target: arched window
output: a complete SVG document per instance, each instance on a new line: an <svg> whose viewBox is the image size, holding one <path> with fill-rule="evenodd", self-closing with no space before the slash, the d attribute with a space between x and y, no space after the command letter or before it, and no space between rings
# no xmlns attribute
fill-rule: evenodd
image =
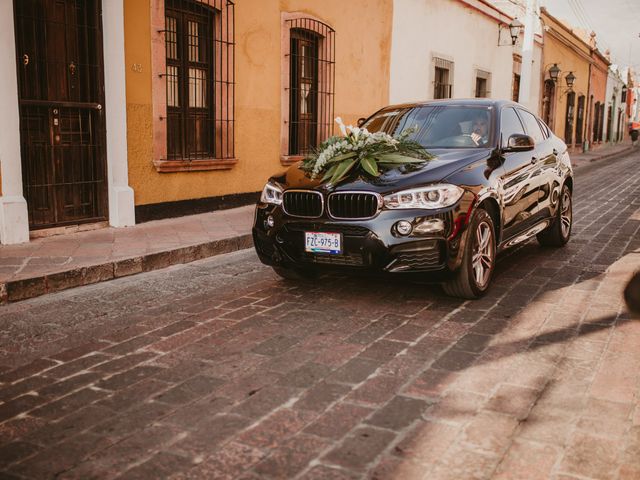
<svg viewBox="0 0 640 480"><path fill-rule="evenodd" d="M332 134L334 120L335 54L334 30L324 23L316 19L289 14L285 17L283 45L285 49L285 57L283 67L286 82L284 87L286 91L283 100L283 122L282 161L286 164L292 163L311 151Z"/></svg>
<svg viewBox="0 0 640 480"><path fill-rule="evenodd" d="M542 118L545 123L552 129L554 128L553 121L553 108L555 100L555 83L551 80L546 80L544 84L543 104L542 109Z"/></svg>
<svg viewBox="0 0 640 480"><path fill-rule="evenodd" d="M565 121L565 143L569 146L573 144L574 113L575 103L575 92L569 92L567 95L567 105Z"/></svg>

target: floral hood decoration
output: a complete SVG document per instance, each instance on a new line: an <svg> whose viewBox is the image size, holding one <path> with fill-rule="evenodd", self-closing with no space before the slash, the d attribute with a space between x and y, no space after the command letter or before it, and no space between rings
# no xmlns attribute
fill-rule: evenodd
<svg viewBox="0 0 640 480"><path fill-rule="evenodd" d="M322 174L321 181L334 185L346 178L354 168L358 169L372 176L377 177L386 170L408 164L423 163L433 157L419 143L407 139L409 135L414 132L415 128L404 129L396 138L384 132L370 133L367 129L344 125L341 118L337 117L335 121L339 125L342 136L333 136L324 141L313 154L304 159L300 168L313 180Z"/></svg>

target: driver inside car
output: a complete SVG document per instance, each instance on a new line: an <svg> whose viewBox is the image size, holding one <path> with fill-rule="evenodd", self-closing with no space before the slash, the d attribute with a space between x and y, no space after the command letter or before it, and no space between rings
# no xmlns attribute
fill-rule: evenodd
<svg viewBox="0 0 640 480"><path fill-rule="evenodd" d="M470 136L477 146L483 146L487 144L489 140L489 131L488 118L484 112L478 112L472 121L471 132Z"/></svg>

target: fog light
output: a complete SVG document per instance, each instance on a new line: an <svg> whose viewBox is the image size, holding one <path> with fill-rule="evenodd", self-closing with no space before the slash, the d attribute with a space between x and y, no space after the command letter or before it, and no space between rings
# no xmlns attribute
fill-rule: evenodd
<svg viewBox="0 0 640 480"><path fill-rule="evenodd" d="M270 228L274 227L275 223L273 216L269 215L266 220L266 225Z"/></svg>
<svg viewBox="0 0 640 480"><path fill-rule="evenodd" d="M415 234L419 234L442 233L444 230L444 222L440 219L429 219L419 223L415 228L414 231Z"/></svg>
<svg viewBox="0 0 640 480"><path fill-rule="evenodd" d="M395 229L398 234L403 236L407 236L408 235L412 232L413 228L411 223L407 221L400 221L395 224Z"/></svg>

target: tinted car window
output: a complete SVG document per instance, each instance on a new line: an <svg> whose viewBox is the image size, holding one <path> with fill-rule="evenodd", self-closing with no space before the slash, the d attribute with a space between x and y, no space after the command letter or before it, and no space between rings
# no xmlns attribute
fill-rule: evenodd
<svg viewBox="0 0 640 480"><path fill-rule="evenodd" d="M506 108L502 110L501 117L501 125L502 147L506 146L508 141L509 137L514 134L524 134L525 132L521 122L514 109L512 108Z"/></svg>
<svg viewBox="0 0 640 480"><path fill-rule="evenodd" d="M541 129L542 129L544 137L547 138L550 136L549 130L545 123L542 120L538 119L537 119Z"/></svg>
<svg viewBox="0 0 640 480"><path fill-rule="evenodd" d="M529 135L534 139L535 143L538 143L544 141L545 137L544 137L541 129L536 119L532 114L528 112L523 110L519 110L519 113L525 125L526 130L528 135Z"/></svg>
<svg viewBox="0 0 640 480"><path fill-rule="evenodd" d="M416 130L408 137L427 148L484 148L492 144L493 134L491 126L492 110L488 107L478 107L448 105L426 106L386 109L376 114L362 126L371 132L382 131L392 135L397 135L409 128Z"/></svg>

